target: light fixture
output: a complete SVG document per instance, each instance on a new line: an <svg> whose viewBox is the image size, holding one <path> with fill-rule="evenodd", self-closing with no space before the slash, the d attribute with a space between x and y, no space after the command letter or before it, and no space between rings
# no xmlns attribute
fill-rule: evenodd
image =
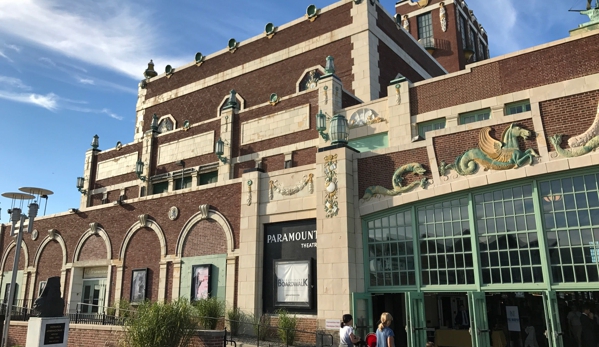
<svg viewBox="0 0 599 347"><path fill-rule="evenodd" d="M136 163L135 170L135 172L138 178L139 179L145 182L146 180L146 176L143 176L144 170L144 162L140 159L138 159Z"/></svg>
<svg viewBox="0 0 599 347"><path fill-rule="evenodd" d="M154 115L153 113L152 120L150 127L153 133L158 131L158 117L155 113Z"/></svg>
<svg viewBox="0 0 599 347"><path fill-rule="evenodd" d="M234 89L230 91L230 95L226 104L225 105L224 109L231 108L237 108L237 103L236 92Z"/></svg>
<svg viewBox="0 0 599 347"><path fill-rule="evenodd" d="M557 194L555 195L548 195L543 197L543 200L547 202L558 201L560 201L562 197L562 196Z"/></svg>
<svg viewBox="0 0 599 347"><path fill-rule="evenodd" d="M325 71L325 75L332 75L335 73L334 58L331 56L327 56L326 58Z"/></svg>
<svg viewBox="0 0 599 347"><path fill-rule="evenodd" d="M68 211L71 213L77 213L80 211L76 208L70 208Z"/></svg>
<svg viewBox="0 0 599 347"><path fill-rule="evenodd" d="M96 134L95 136L94 134L91 145L93 150L97 150L99 146L99 136Z"/></svg>
<svg viewBox="0 0 599 347"><path fill-rule="evenodd" d="M430 37L429 38L425 38L418 40L428 53L432 55L436 50L434 38Z"/></svg>
<svg viewBox="0 0 599 347"><path fill-rule="evenodd" d="M463 50L466 61L469 61L473 54L474 54L474 50L472 48L468 47Z"/></svg>
<svg viewBox="0 0 599 347"><path fill-rule="evenodd" d="M327 122L327 118L325 114L324 114L321 109L316 115L316 128L318 132L325 142L329 142L329 135L325 132L327 128L326 123Z"/></svg>
<svg viewBox="0 0 599 347"><path fill-rule="evenodd" d="M122 205L125 199L124 195L119 195L118 199L115 201L114 205Z"/></svg>
<svg viewBox="0 0 599 347"><path fill-rule="evenodd" d="M419 135L415 135L417 136L412 137L411 142L415 142L423 140L423 138Z"/></svg>
<svg viewBox="0 0 599 347"><path fill-rule="evenodd" d="M340 114L336 114L332 119L330 123L330 127L329 131L332 141L332 145L341 144L348 144L349 131L348 122L346 118Z"/></svg>
<svg viewBox="0 0 599 347"><path fill-rule="evenodd" d="M224 142L220 137L219 140L216 142L214 152L217 156L220 161L225 164L227 163L227 159L228 158L224 157Z"/></svg>
<svg viewBox="0 0 599 347"><path fill-rule="evenodd" d="M77 177L77 182L76 186L79 192L85 195L87 194L87 190L85 190L83 189L85 180L84 177Z"/></svg>

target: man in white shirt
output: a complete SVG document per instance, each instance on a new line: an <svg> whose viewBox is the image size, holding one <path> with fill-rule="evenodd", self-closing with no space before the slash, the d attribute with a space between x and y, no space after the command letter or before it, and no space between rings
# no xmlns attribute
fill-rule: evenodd
<svg viewBox="0 0 599 347"><path fill-rule="evenodd" d="M570 331L576 341L576 346L579 347L581 346L581 339L582 327L580 319L581 313L574 304L571 307L571 311L568 313L567 318Z"/></svg>

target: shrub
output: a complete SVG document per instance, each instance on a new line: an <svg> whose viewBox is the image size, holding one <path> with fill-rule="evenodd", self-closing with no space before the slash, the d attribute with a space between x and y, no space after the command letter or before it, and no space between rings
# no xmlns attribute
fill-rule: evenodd
<svg viewBox="0 0 599 347"><path fill-rule="evenodd" d="M232 335L236 335L239 333L239 329L241 325L245 320L245 314L241 311L239 307L234 307L236 308L232 308L227 311L227 318L229 321L229 328Z"/></svg>
<svg viewBox="0 0 599 347"><path fill-rule="evenodd" d="M199 323L202 328L210 330L215 330L217 326L219 318L223 317L225 312L225 302L215 297L211 297L213 298L202 299L194 302L193 304L197 310L198 318Z"/></svg>
<svg viewBox="0 0 599 347"><path fill-rule="evenodd" d="M279 337L284 344L289 345L293 345L295 339L297 323L297 319L295 315L291 316L286 310L277 310L279 321L279 326L278 333Z"/></svg>
<svg viewBox="0 0 599 347"><path fill-rule="evenodd" d="M251 315L248 320L252 322L252 326L254 331L254 335L260 340L265 340L269 335L271 329L270 324L270 316L268 315L262 314L258 316Z"/></svg>
<svg viewBox="0 0 599 347"><path fill-rule="evenodd" d="M124 338L127 346L132 347L185 347L190 345L190 341L197 327L197 321L194 315L193 307L184 299L180 299L171 303L156 303L147 302L140 304L135 315L126 319L124 328L125 334Z"/></svg>

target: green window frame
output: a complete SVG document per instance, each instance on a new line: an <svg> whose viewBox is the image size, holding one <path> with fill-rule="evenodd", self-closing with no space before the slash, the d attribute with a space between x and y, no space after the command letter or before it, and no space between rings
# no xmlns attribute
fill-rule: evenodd
<svg viewBox="0 0 599 347"><path fill-rule="evenodd" d="M191 176L187 176L182 179L180 178L173 178L174 182L174 190L178 190L190 188L192 187L192 178Z"/></svg>
<svg viewBox="0 0 599 347"><path fill-rule="evenodd" d="M199 186L204 185L212 183L216 183L218 180L218 171L211 171L209 172L201 173L198 178Z"/></svg>
<svg viewBox="0 0 599 347"><path fill-rule="evenodd" d="M505 115L512 115L525 112L531 111L531 107L530 102L529 100L522 100L522 101L506 104L505 109Z"/></svg>
<svg viewBox="0 0 599 347"><path fill-rule="evenodd" d="M444 118L439 118L441 119L437 119L430 121L419 123L418 124L418 133L421 138L423 139L427 138L425 137L426 132L442 129L444 129L446 125L446 119Z"/></svg>
<svg viewBox="0 0 599 347"><path fill-rule="evenodd" d="M470 112L461 114L459 116L459 123L460 125L472 123L476 122L490 119L491 111L490 107L485 109L483 109Z"/></svg>
<svg viewBox="0 0 599 347"><path fill-rule="evenodd" d="M421 39L425 39L433 37L432 18L432 16L430 12L417 16L418 34L418 38Z"/></svg>
<svg viewBox="0 0 599 347"><path fill-rule="evenodd" d="M161 194L167 192L168 192L169 186L169 182L167 181L163 181L161 182L153 183L152 186L152 194Z"/></svg>

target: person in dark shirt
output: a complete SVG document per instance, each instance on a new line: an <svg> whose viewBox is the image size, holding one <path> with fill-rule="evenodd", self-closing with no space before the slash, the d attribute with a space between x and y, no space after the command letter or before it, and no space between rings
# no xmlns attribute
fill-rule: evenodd
<svg viewBox="0 0 599 347"><path fill-rule="evenodd" d="M589 305L584 305L582 314L580 320L582 328L581 337L581 345L586 347L587 346L597 346L597 330L598 326L595 322L594 317Z"/></svg>

